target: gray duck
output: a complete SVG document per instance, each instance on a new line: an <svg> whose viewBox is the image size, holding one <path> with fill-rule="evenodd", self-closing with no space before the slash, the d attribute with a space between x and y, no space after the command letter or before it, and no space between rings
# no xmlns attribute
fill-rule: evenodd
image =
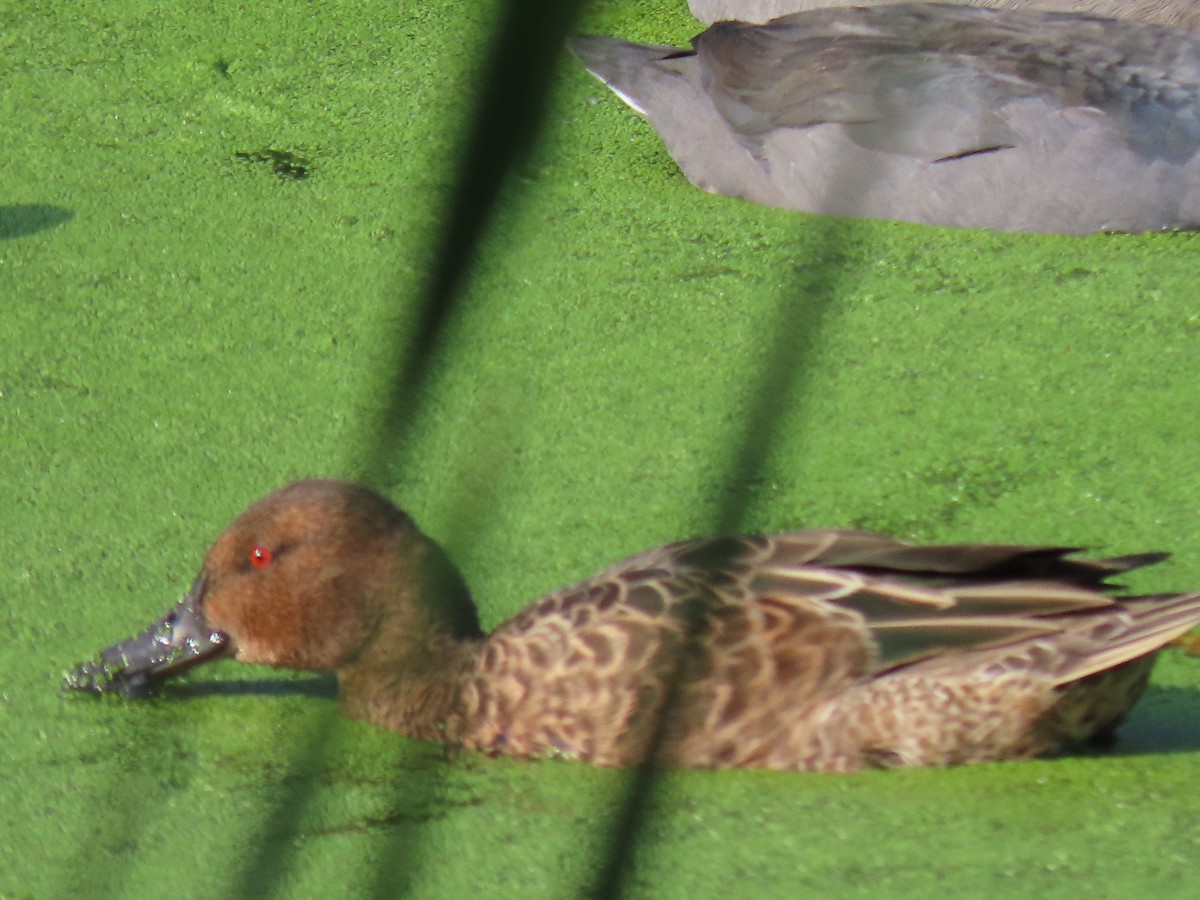
<svg viewBox="0 0 1200 900"><path fill-rule="evenodd" d="M1195 0L945 0L953 5L1006 9L1023 9L1083 13L1099 16L1132 19L1165 26L1200 31L1200 4ZM845 7L874 7L900 4L908 0L689 0L689 8L695 17L706 24L727 19L760 24L781 16L814 9Z"/></svg>
<svg viewBox="0 0 1200 900"><path fill-rule="evenodd" d="M577 37L570 46L587 68L650 121L689 180L703 189L764 204L811 212L996 230L1073 233L1194 228L1200 220L1200 37L1188 31L1090 15L917 3L868 8L819 9L778 18L764 26L721 21L693 39L693 50L636 44L609 37Z"/></svg>

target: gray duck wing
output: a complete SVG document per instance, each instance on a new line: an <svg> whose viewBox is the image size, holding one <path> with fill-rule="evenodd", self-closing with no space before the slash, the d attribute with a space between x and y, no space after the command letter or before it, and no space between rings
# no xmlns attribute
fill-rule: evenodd
<svg viewBox="0 0 1200 900"><path fill-rule="evenodd" d="M982 7L1006 9L1031 9L1060 11L1129 19L1195 31L1200 30L1200 9L1194 0L941 0L960 6ZM876 7L902 4L912 0L689 0L689 8L696 19L708 24L723 20L762 23L796 12L835 7Z"/></svg>
<svg viewBox="0 0 1200 900"><path fill-rule="evenodd" d="M694 40L704 86L723 117L751 145L774 130L839 122L853 141L869 149L914 156L930 163L1013 146L1022 139L1008 112L1015 101L1036 100L1050 114L1072 109L1102 115L1112 123L1112 134L1147 159L1187 160L1200 148L1200 38L1181 31L1083 15L979 9L927 4L909 4L879 8L827 9L785 17L762 27L722 21Z"/></svg>

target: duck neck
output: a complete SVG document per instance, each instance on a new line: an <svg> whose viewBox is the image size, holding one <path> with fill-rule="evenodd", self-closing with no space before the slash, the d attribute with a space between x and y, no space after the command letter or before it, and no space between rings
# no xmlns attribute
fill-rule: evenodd
<svg viewBox="0 0 1200 900"><path fill-rule="evenodd" d="M474 669L482 641L479 637L462 639L438 635L431 640L423 653L399 666L394 662L374 662L365 660L338 670L339 707L342 714L419 739L454 744L460 742L462 729L461 696L463 687Z"/></svg>
<svg viewBox="0 0 1200 900"><path fill-rule="evenodd" d="M461 575L438 545L419 533L408 532L401 546L389 555L395 567L380 571L380 583L366 595L376 600L370 640L337 668L341 711L346 715L420 739L457 742L463 729L459 709L463 686L475 666L483 639L475 608Z"/></svg>

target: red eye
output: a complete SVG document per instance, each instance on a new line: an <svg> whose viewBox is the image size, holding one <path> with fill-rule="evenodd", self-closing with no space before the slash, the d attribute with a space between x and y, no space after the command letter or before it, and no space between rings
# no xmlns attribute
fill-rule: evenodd
<svg viewBox="0 0 1200 900"><path fill-rule="evenodd" d="M255 545L250 552L249 556L249 560L252 566L258 569L263 569L269 566L272 561L272 554L269 548L261 545Z"/></svg>

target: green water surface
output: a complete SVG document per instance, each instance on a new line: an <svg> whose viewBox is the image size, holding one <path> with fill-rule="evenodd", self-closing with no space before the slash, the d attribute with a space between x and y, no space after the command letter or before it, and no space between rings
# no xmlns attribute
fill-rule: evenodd
<svg viewBox="0 0 1200 900"><path fill-rule="evenodd" d="M185 591L208 544L248 501L299 476L353 476L369 468L395 354L429 263L495 17L491 2L175 3L117 1L19 5L0 13L0 630L0 897L568 897L589 889L605 859L628 774L561 762L523 763L446 753L336 716L329 681L220 663L142 703L61 696L60 671L148 623ZM1050 542L1110 553L1171 550L1173 560L1127 579L1140 592L1200 587L1200 290L1200 239L1191 234L1075 238L990 234L810 217L706 195L687 185L651 130L564 54L541 138L507 189L404 439L385 449L384 489L449 549L475 590L485 625L496 625L538 595L648 546L710 531L734 512L746 530L831 525L876 529L915 539ZM637 897L1196 897L1199 846L1200 661L1170 650L1112 753L953 770L834 776L748 772L673 772L657 783L626 887ZM584 28L682 43L694 29L681 0L607 1L585 14Z"/></svg>

